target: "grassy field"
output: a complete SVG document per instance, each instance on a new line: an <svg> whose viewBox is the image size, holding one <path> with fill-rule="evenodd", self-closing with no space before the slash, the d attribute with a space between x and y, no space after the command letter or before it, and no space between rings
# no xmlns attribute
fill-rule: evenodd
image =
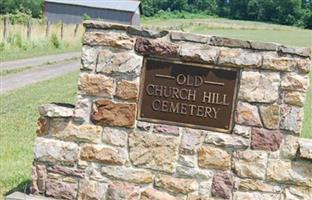
<svg viewBox="0 0 312 200"><path fill-rule="evenodd" d="M144 19L142 24L147 27L151 27L161 29L165 28L174 30L178 30L203 34L223 36L228 37L247 40L251 40L269 42L274 42L293 46L312 47L312 30L307 30L294 27L271 24L259 22L253 22L245 21L233 20L218 18L211 18L205 19L150 19L152 20Z"/></svg>
<svg viewBox="0 0 312 200"><path fill-rule="evenodd" d="M37 106L39 105L51 102L63 102L74 103L75 101L78 73L76 72L71 74L23 88L0 96L0 125L0 200L2 195L21 184L20 187L30 179L31 171L31 165L33 157L33 147L36 127L37 127L36 123L38 116Z"/></svg>
<svg viewBox="0 0 312 200"><path fill-rule="evenodd" d="M84 29L82 25L79 26L77 32L76 36L74 36L75 25L64 25L64 31L63 38L61 38L61 24L54 24L50 25L50 30L48 38L45 34L46 25L38 23L34 23L32 26L32 36L30 40L27 40L27 28L25 25L17 24L9 26L9 36L6 42L3 42L3 23L0 23L0 61L14 60L19 59L36 56L53 54L66 52L73 51L77 51L81 49L81 42Z"/></svg>
<svg viewBox="0 0 312 200"><path fill-rule="evenodd" d="M74 103L75 100L78 74L77 72L62 77L43 82L14 91L0 96L0 172L0 200L2 195L18 186L22 187L29 181L31 172L31 165L33 157L33 148L36 126L36 121L39 116L37 110L38 105L51 102L61 102ZM206 34L212 34L245 39L252 39L262 41L270 41L297 46L312 46L312 31L304 30L291 27L274 25L261 23L237 21L211 18L212 19L186 20L188 19L178 20L159 20L155 19L147 21L143 20L144 26L152 26L158 28L162 26L173 29ZM305 109L305 119L303 137L312 137L312 90L310 90Z"/></svg>

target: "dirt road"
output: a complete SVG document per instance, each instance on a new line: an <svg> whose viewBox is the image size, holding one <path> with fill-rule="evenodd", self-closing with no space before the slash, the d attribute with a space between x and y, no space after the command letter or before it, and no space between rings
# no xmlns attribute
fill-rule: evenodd
<svg viewBox="0 0 312 200"><path fill-rule="evenodd" d="M25 66L20 63L26 63L39 65L41 67L36 67L32 69L19 73L0 77L0 94L10 91L32 84L45 80L60 76L74 71L78 71L80 66L80 59L69 60L65 61L60 61L59 57L66 58L71 58L67 55L61 54L63 55L58 57L59 61L49 61L54 59L50 57L45 60L40 57L37 61L35 57L31 59L35 62L30 63L30 59L24 60L20 62L15 62L16 66L23 67ZM45 65L41 66L43 61L44 63L51 62L57 62L57 63L44 66ZM10 65L11 69L13 69L14 65ZM3 65L4 67L9 65ZM2 65L0 69L2 71ZM33 65L28 65L31 66ZM14 67L17 68L19 67Z"/></svg>
<svg viewBox="0 0 312 200"><path fill-rule="evenodd" d="M11 69L15 69L24 67L45 65L49 63L52 63L61 62L65 60L71 60L80 58L81 54L80 52L68 52L70 53L59 54L43 56L25 59L20 60L8 61L4 62L0 62L0 70Z"/></svg>

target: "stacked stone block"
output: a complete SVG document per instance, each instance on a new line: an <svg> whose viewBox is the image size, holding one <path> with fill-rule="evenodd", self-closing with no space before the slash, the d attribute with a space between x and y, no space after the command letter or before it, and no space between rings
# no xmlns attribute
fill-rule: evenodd
<svg viewBox="0 0 312 200"><path fill-rule="evenodd" d="M35 159L33 165L33 192L59 199L126 200L207 200L217 199L251 200L312 200L312 140L298 138L302 128L304 99L309 85L308 75L311 63L309 49L286 47L279 44L237 40L213 36L197 35L180 32L158 31L148 31L129 26L92 21L85 21L86 32L83 41L81 71L78 86L77 102L75 106L63 104L49 104L41 106L35 148ZM196 63L240 69L240 79L233 131L229 134L197 129L145 122L137 120L138 99L143 56L147 56L177 60L188 63Z"/></svg>

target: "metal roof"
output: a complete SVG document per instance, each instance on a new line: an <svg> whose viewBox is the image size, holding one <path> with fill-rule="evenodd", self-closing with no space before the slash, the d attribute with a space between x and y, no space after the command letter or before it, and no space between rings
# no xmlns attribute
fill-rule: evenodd
<svg viewBox="0 0 312 200"><path fill-rule="evenodd" d="M62 4L75 5L89 7L95 8L99 8L115 10L119 10L131 12L135 12L140 5L140 1L132 0L45 0L45 2L48 2Z"/></svg>

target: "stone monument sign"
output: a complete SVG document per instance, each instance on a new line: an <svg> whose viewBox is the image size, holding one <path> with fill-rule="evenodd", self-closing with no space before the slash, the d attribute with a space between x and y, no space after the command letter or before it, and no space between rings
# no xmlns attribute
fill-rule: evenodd
<svg viewBox="0 0 312 200"><path fill-rule="evenodd" d="M74 106L63 104L48 104L40 106L39 111L40 115L34 152L32 192L57 199L102 200L218 200L222 199L243 200L312 200L312 140L300 138L304 116L304 103L309 84L310 60L310 49L289 47L273 43L265 43L172 31L150 31L126 25L92 21L84 22L86 29L83 40L81 67L77 91L77 101Z"/></svg>

